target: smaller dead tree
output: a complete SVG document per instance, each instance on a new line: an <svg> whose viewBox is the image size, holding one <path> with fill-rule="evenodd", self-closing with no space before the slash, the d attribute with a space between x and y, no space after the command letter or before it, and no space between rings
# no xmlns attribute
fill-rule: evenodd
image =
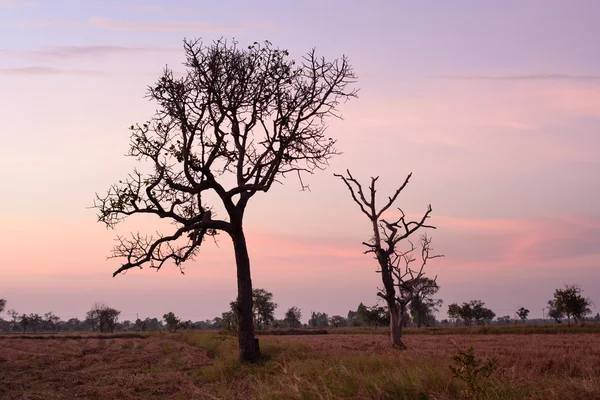
<svg viewBox="0 0 600 400"><path fill-rule="evenodd" d="M431 238L424 234L419 238L420 265L416 265L417 257L413 254L417 249L409 237L422 228L436 229L435 227L426 223L432 211L431 205L419 221L408 221L404 212L398 207L399 217L394 220L388 221L382 218L383 214L390 209L400 194L407 185L412 174L408 175L403 183L387 201L383 207L377 209L376 202L376 182L379 178L372 176L367 195L360 184L347 169L347 175L333 174L346 184L354 201L371 222L373 232L373 236L369 242L362 242L367 248L364 254L373 253L378 263L383 285L376 294L386 301L390 317L390 334L393 345L403 349L407 349L402 340L403 317L407 314L407 306L413 298L429 288L424 282L429 282L436 286L436 278L429 280L424 280L424 269L428 260L444 256L434 255L431 246ZM407 241L411 246L406 250L401 250L400 246L403 241Z"/></svg>

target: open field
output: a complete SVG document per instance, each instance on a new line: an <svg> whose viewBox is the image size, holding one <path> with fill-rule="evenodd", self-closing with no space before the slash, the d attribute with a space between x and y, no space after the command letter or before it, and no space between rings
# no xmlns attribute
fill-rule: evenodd
<svg viewBox="0 0 600 400"><path fill-rule="evenodd" d="M600 334L600 323L592 322L587 322L583 324L571 324L570 326L565 323L559 324L518 324L498 325L448 326L425 327L421 328L409 327L403 330L404 335L448 335L511 334L567 334L590 333ZM345 334L375 334L388 335L390 330L386 327L341 327L328 329L328 333Z"/></svg>
<svg viewBox="0 0 600 400"><path fill-rule="evenodd" d="M470 398L463 383L453 378L449 367L456 352L455 344L463 348L473 346L478 357L496 356L499 368L485 384L486 388L481 398L502 399L600 399L600 335L587 333L540 335L536 334L436 335L410 335L405 338L409 351L392 350L385 335L339 334L292 336L261 336L260 341L265 360L257 365L241 365L236 361L237 343L235 338L212 333L185 333L181 334L154 334L146 338L106 336L102 339L92 336L31 340L20 338L0 339L0 399L7 399L252 399L336 399L340 398L411 399L453 399Z"/></svg>

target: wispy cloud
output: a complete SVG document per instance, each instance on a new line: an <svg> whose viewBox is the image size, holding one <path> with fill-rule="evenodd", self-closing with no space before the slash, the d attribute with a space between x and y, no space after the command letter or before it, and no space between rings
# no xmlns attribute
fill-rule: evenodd
<svg viewBox="0 0 600 400"><path fill-rule="evenodd" d="M198 9L189 8L173 7L154 5L142 5L132 4L128 5L122 5L122 8L139 12L152 13L171 14L176 15L187 14L185 15L193 14L197 14L201 13L205 14L206 13Z"/></svg>
<svg viewBox="0 0 600 400"><path fill-rule="evenodd" d="M38 2L22 0L0 0L0 6L3 7L13 8L20 7L35 6L40 4Z"/></svg>
<svg viewBox="0 0 600 400"><path fill-rule="evenodd" d="M113 20L101 17L92 17L88 22L88 26L113 30L126 30L149 31L180 31L191 30L211 32L220 32L226 30L246 29L247 28L265 27L269 25L263 22L253 22L222 24L214 24L198 22L126 22Z"/></svg>
<svg viewBox="0 0 600 400"><path fill-rule="evenodd" d="M587 256L599 258L600 254L597 244L600 239L600 218L591 218L586 220L567 216L559 216L551 218L526 219L462 219L442 216L436 218L443 229L448 233L440 234L443 247L449 249L452 254L449 258L458 266L472 266L478 268L486 266L491 269L503 267L520 267L526 263L540 265L556 262L569 263L573 258Z"/></svg>
<svg viewBox="0 0 600 400"><path fill-rule="evenodd" d="M436 78L456 80L476 80L499 81L600 81L600 75L582 75L560 74L518 74L516 75L444 75L438 76Z"/></svg>
<svg viewBox="0 0 600 400"><path fill-rule="evenodd" d="M0 50L0 54L32 58L44 58L67 59L97 57L102 57L116 55L138 55L142 53L165 52L181 52L181 49L171 48L143 47L108 45L86 45L84 46L57 46L31 50Z"/></svg>
<svg viewBox="0 0 600 400"><path fill-rule="evenodd" d="M64 23L65 22L60 20L54 19L44 19L42 20L38 20L24 21L20 22L15 26L26 28L34 28L54 26L60 25Z"/></svg>
<svg viewBox="0 0 600 400"><path fill-rule="evenodd" d="M42 66L30 66L28 67L0 68L0 75L26 76L49 75L80 75L97 76L104 75L102 72L94 70L76 70L60 69L52 67Z"/></svg>

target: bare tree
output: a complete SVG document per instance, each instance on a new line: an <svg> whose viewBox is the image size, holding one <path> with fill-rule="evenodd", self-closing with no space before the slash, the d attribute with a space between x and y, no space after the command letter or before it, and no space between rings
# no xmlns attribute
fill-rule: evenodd
<svg viewBox="0 0 600 400"><path fill-rule="evenodd" d="M148 97L158 104L158 111L150 121L131 126L131 148L128 155L152 165L153 172L144 174L136 170L126 179L111 187L104 197L97 196L95 205L99 210L99 220L111 228L127 217L136 214L148 214L169 220L173 223L172 232L154 237L136 233L127 238L118 236L112 256L126 259L124 263L114 274L146 265L159 270L169 260L182 269L183 262L196 258L205 236L214 236L220 231L228 234L233 242L237 269L240 360L254 362L260 356L254 336L250 263L243 226L243 217L249 200L258 192L266 192L289 173L297 174L303 189L302 174L324 169L332 156L337 154L335 140L324 134L328 117L339 117L337 109L340 103L356 96L357 90L347 88L357 80L346 57L329 62L317 56L313 48L298 64L288 58L288 51L275 48L268 42L240 48L235 41L229 43L222 39L207 46L200 41L184 41L186 74L178 79L168 67L155 85L150 87ZM208 202L219 207L225 217L217 217L215 209Z"/></svg>
<svg viewBox="0 0 600 400"><path fill-rule="evenodd" d="M431 205L419 221L408 221L404 212L399 207L400 217L392 221L382 219L383 214L392 206L402 191L407 185L412 174L408 175L404 182L386 202L383 207L377 209L376 200L376 182L379 178L373 176L366 195L361 184L347 171L347 176L336 174L347 186L353 199L371 222L373 233L372 239L368 242L362 242L367 248L364 254L373 253L380 269L376 272L381 273L383 286L379 291L377 295L386 301L390 317L390 332L392 343L402 349L406 348L402 341L403 318L407 313L407 305L421 291L428 290L428 285L424 284L424 268L429 260L443 255L432 255L431 238L426 235L422 235L419 240L421 257L420 265L413 267L413 263L418 260L413 253L416 248L409 238L413 234L422 228L436 228L426 223L432 210ZM400 249L400 245L405 239L411 246L406 250ZM429 281L434 285L437 277Z"/></svg>

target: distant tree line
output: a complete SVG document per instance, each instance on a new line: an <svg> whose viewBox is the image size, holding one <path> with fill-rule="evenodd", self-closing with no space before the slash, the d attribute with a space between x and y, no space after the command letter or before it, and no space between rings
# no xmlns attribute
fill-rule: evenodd
<svg viewBox="0 0 600 400"><path fill-rule="evenodd" d="M28 333L47 332L76 332L87 331L105 333L120 331L136 331L141 332L166 330L173 333L183 330L218 330L237 331L237 301L230 302L230 309L218 317L201 321L182 320L172 312L164 314L162 320L151 318L119 321L120 311L100 302L94 303L83 319L73 318L63 320L52 312L48 312L42 315L36 313L24 314L12 309L6 309L7 300L0 298L0 314L6 311L7 319L0 318L0 331ZM302 310L295 306L289 308L285 313L283 319L275 319L275 311L278 306L273 300L273 294L265 289L253 289L253 318L256 329L317 328L364 327L389 327L390 319L387 307L377 304L367 307L361 302L356 309L348 311L347 316L336 315L330 316L325 312L312 311L306 323L302 323ZM513 319L510 315L498 316L494 322L496 314L480 300L449 304L447 310L448 320L437 321L435 315L444 300L432 298L439 289L437 283L425 285L429 288L423 291L412 299L402 318L404 326L433 326L439 324L445 325L451 323L465 325L508 324L527 321L530 310L521 306L516 310ZM558 323L563 321L579 323L586 321L600 322L600 312L592 318L586 318L591 312L592 301L582 295L582 289L576 285L565 285L564 289L556 289L553 297L547 304L548 317Z"/></svg>

